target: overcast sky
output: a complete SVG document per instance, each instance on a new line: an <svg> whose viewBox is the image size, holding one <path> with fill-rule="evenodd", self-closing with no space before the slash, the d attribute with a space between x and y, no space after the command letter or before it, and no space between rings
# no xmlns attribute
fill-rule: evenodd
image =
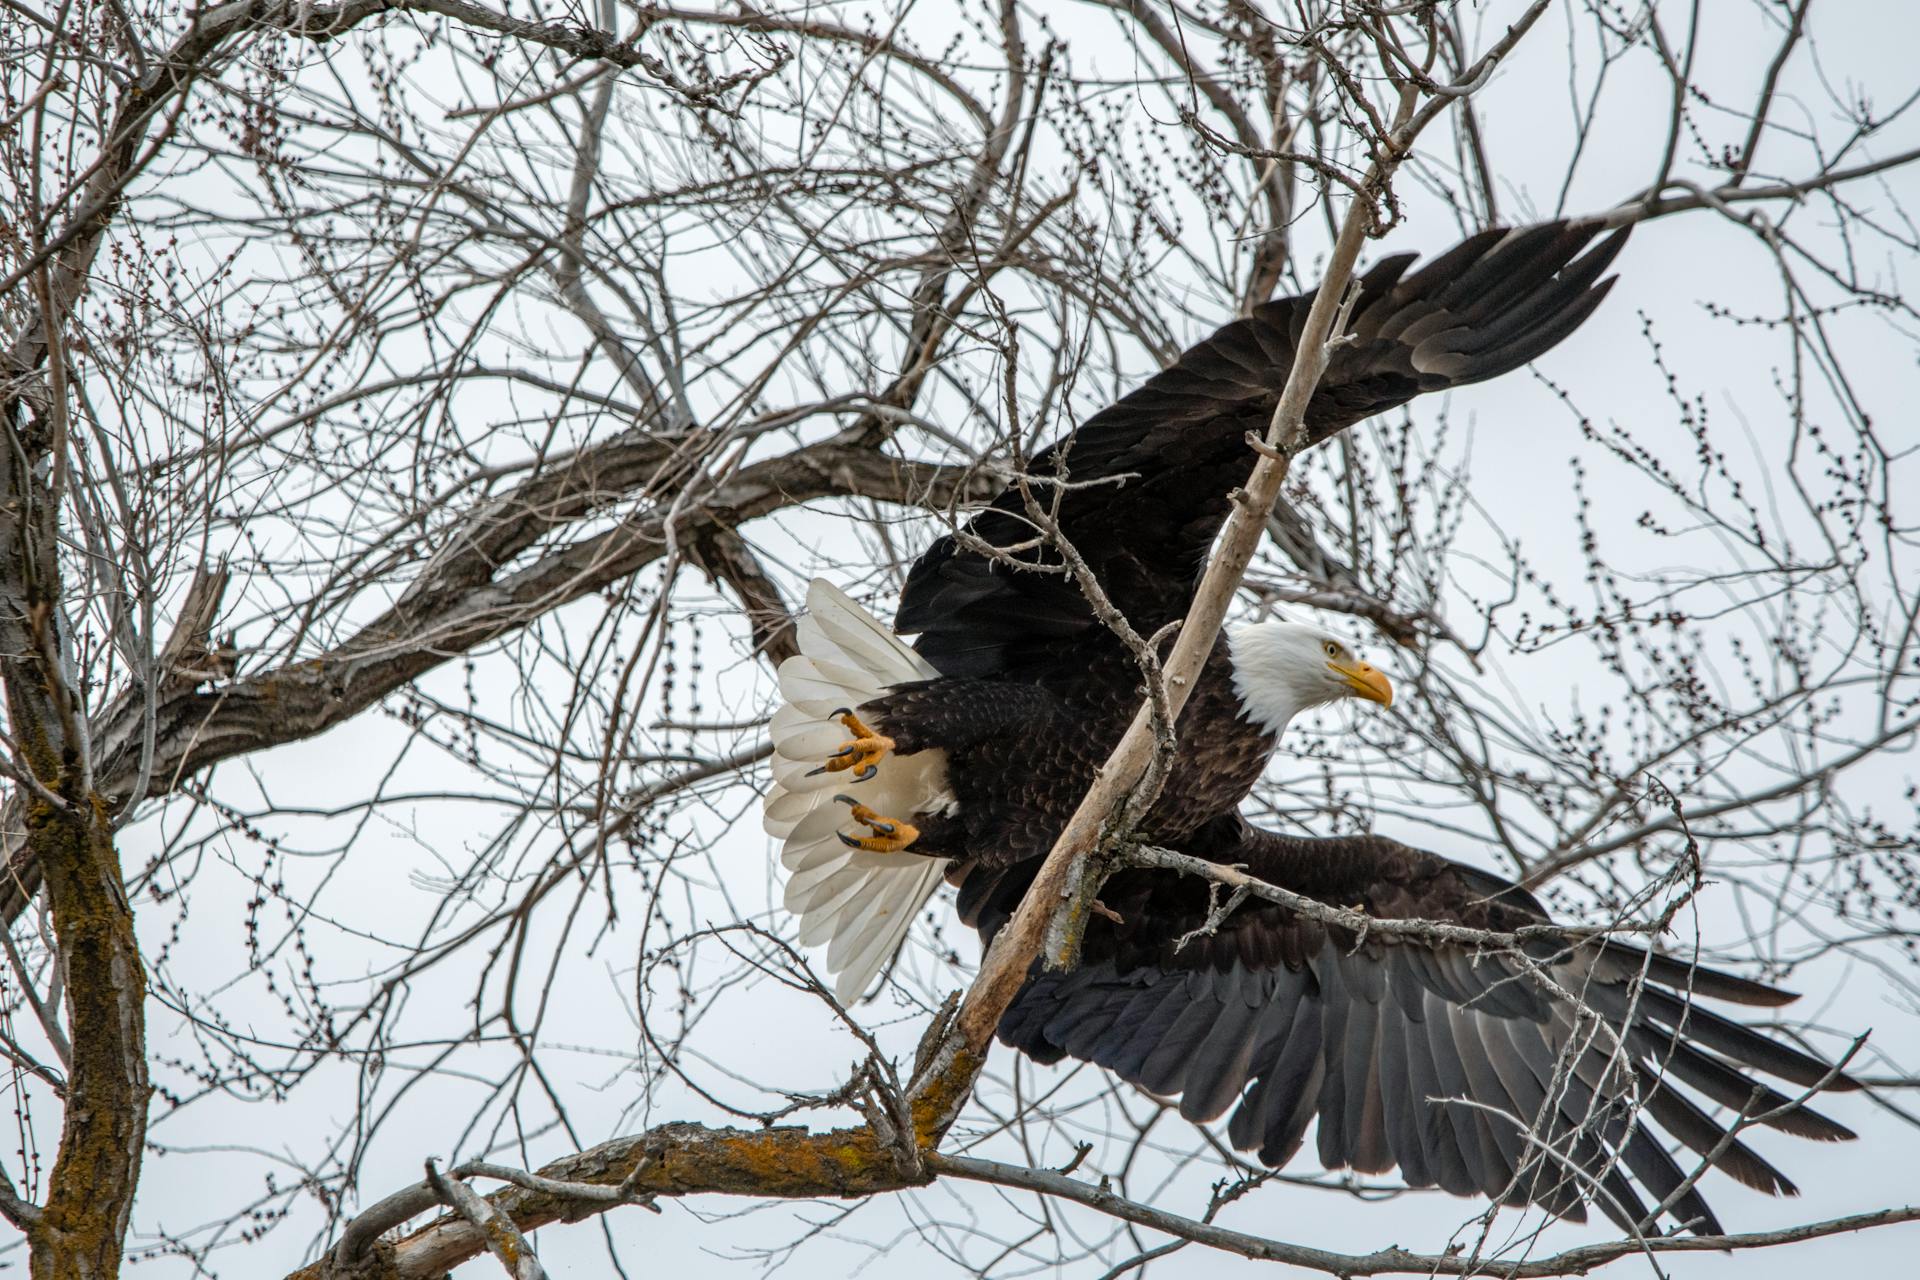
<svg viewBox="0 0 1920 1280"><path fill-rule="evenodd" d="M1591 416L1635 425L1671 421L1672 401L1645 357L1644 321L1729 434L1744 429L1756 483L1778 467L1783 405L1754 352L1701 304L1754 315L1777 310L1778 281L1762 248L1701 211L1640 228L1617 265L1622 283L1583 331L1538 363ZM1478 101L1511 219L1607 209L1645 183L1667 115L1666 86L1644 57L1615 68L1609 110L1560 205L1573 129L1564 13L1553 14ZM1461 537L1462 556L1513 536L1547 569L1578 579L1569 460L1581 451L1572 414L1545 383L1524 372L1450 398L1452 465L1468 466L1477 507ZM665 1120L722 1120L713 1108L671 1081L643 1099L632 1068L640 1046L634 1007L641 907L633 903L591 950L570 955L544 1033L577 1129L529 1137L533 1162ZM135 1227L183 1231L265 1188L263 1152L310 1155L355 1110L354 1073L343 1067L308 1082L288 1100L210 1099L156 1124ZM486 805L433 802L364 827L349 874L327 886L315 925L326 973L348 1003L357 981L395 959L383 940L412 937L455 866L477 855L503 820ZM816 1003L764 980L732 989L704 1015L688 1067L706 1088L744 1107L770 1105L756 1082L821 1093L840 1083L861 1049ZM1856 1095L1824 1108L1864 1134L1860 1142L1827 1147L1766 1133L1753 1142L1802 1186L1799 1201L1775 1202L1711 1176L1708 1195L1730 1231L1765 1229L1906 1202L1920 1189L1912 1158L1916 1132ZM876 1199L777 1261L787 1277L952 1273L933 1240L984 1263L991 1247L962 1237L977 1222L1010 1239L1032 1206L980 1188L947 1185ZM757 1274L756 1249L779 1249L841 1213L841 1205L760 1205L707 1197L603 1218L632 1276ZM1225 1225L1347 1252L1393 1245L1433 1252L1472 1238L1478 1205L1427 1192L1376 1203L1345 1195L1273 1184L1227 1209ZM1820 63L1798 57L1784 71L1782 99L1805 107L1795 127L1836 134L1821 79L1844 80L1889 103L1915 90L1920 7L1885 0L1857 3L1821 30ZM367 792L392 765L405 728L371 713L327 735L221 771L222 793L239 803L262 794L289 808ZM256 1006L263 1035L278 1034L277 997L234 966L259 855L236 841L196 881L192 933L170 943L175 975L234 985L216 999L221 1015L243 1026ZM713 796L690 820L711 837L684 905L697 918L774 920L773 848L758 826L756 778ZM422 1158L474 1156L489 1142L463 1130L487 1097L484 1085L440 1077L383 1098L393 1109L359 1177L362 1204L419 1177ZM1887 1276L1910 1271L1920 1228L1910 1227L1733 1257L1671 1256L1660 1263L1665 1275L1773 1280L1824 1269ZM1873 1044L1893 1062L1920 1067L1920 1015L1873 967L1827 960L1795 974L1825 1027L1874 1031ZM1845 315L1834 320L1852 340L1884 351L1855 362L1856 391L1892 437L1917 446L1915 351L1886 323ZM1497 655L1479 679L1524 715L1561 715L1592 675L1557 649L1534 658ZM764 667L739 658L742 628L717 616L706 621L708 718L764 715L774 691ZM1708 3L1700 78L1738 81L1775 47L1744 3ZM1090 6L1048 5L1078 67L1126 77L1136 64L1116 24ZM754 533L800 570L851 545L841 512L808 512ZM413 1035L469 1025L471 974L427 975L408 996ZM312 1219L220 1258L226 1274L278 1276L310 1257ZM601 1224L543 1231L536 1243L554 1275L607 1274ZM1133 1194L1174 1212L1199 1213L1220 1170L1202 1161L1129 1184ZM1408 184L1408 222L1373 252L1443 249L1459 236L1454 220ZM1600 473L1597 499L1619 501L1621 559L1676 555L1675 544L1634 533L1631 481ZM941 934L964 958L954 971L921 935L907 963L930 993L959 985L976 951L951 923ZM466 792L470 776L448 757L413 751L394 775L401 790ZM925 1021L919 1010L885 994L868 1009L886 1046L906 1062ZM1276 1268L1190 1247L1150 1269L1164 1277L1274 1273ZM1742 912L1731 891L1710 886L1696 905L1702 945L1738 934ZM1908 755L1881 760L1847 778L1855 796L1898 795L1917 771ZM193 1061L192 1033L180 1019L156 1013L151 1030L155 1058ZM327 849L343 829L338 822L282 823L289 849ZM481 662L480 695L505 708L530 693L507 684L508 664ZM1606 1226L1551 1225L1535 1253L1613 1236ZM1097 1241L1109 1227L1100 1216L1056 1207L1056 1230ZM288 857L280 869L292 885L336 875L334 859ZM1468 862L1478 862L1472 840L1382 828ZM122 837L129 867L142 865L164 835L152 822ZM1130 1097L1090 1104L1088 1131L1110 1126L1112 1105L1144 1117L1150 1104ZM168 943L168 911L142 907L147 948ZM1023 1091L1053 1088L1070 1070L1021 1066ZM1886 195L1920 204L1920 178L1906 170L1889 178ZM1036 1160L1064 1165L1073 1152L1056 1136L1082 1122L1069 1115ZM1097 1077L1082 1067L1057 1098L1094 1097ZM907 520L892 536L916 546L935 526ZM161 1257L135 1274L188 1275L187 1264ZM1872 155L1915 145L1917 129L1874 142ZM939 0L928 0L907 21L944 26ZM689 581L681 602L725 604ZM725 967L728 953L709 943L696 963ZM394 1073L424 1066L431 1051L392 1060ZM1535 1225L1507 1213L1491 1238ZM428 677L450 693L464 677L457 669ZM1718 552L1708 543L1685 551L1706 569ZM1488 34L1514 5L1486 4ZM1290 1172L1313 1173L1311 1138ZM1889 284L1903 282L1913 263L1888 262ZM1163 104L1134 95L1130 111L1159 113ZM1391 670L1396 656L1372 643L1368 655ZM1083 1259L1071 1274L1097 1276L1102 1266ZM483 1258L460 1274L484 1275L497 1265ZM1301 768L1282 751L1274 776ZM1004 1138L984 1151L1019 1158Z"/></svg>

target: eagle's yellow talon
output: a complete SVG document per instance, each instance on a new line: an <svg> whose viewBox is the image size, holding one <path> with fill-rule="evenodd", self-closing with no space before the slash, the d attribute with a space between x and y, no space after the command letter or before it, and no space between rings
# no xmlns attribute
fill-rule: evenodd
<svg viewBox="0 0 1920 1280"><path fill-rule="evenodd" d="M872 835L864 837L849 836L843 832L837 833L841 842L848 847L874 853L894 853L906 851L920 835L917 827L904 821L879 814L847 795L838 795L834 799L849 806L852 818L872 831Z"/></svg>
<svg viewBox="0 0 1920 1280"><path fill-rule="evenodd" d="M854 737L832 753L821 767L811 771L808 776L816 776L823 773L852 770L854 782L864 782L875 776L880 762L895 746L894 740L869 728L850 710L842 710L834 716Z"/></svg>

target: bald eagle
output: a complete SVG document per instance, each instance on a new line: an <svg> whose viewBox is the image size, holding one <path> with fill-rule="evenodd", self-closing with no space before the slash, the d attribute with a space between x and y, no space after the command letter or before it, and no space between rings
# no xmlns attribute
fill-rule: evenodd
<svg viewBox="0 0 1920 1280"><path fill-rule="evenodd" d="M1354 935L1253 898L1208 932L1208 882L1136 866L1108 881L1075 970L1033 972L999 1025L1000 1039L1041 1062L1086 1059L1204 1122L1226 1115L1231 1143L1276 1168L1297 1153L1312 1120L1325 1167L1400 1172L1408 1182L1583 1219L1589 1202L1627 1230L1665 1218L1706 1234L1721 1227L1651 1124L1752 1188L1790 1195L1793 1184L1695 1102L1692 1093L1804 1137L1836 1141L1852 1134L1747 1074L1755 1070L1799 1086L1856 1087L1821 1061L1693 1003L1694 995L1770 1007L1791 995L1613 940L1530 944L1524 953L1477 954L1454 944ZM1005 922L1142 700L1135 659L1100 620L1011 485L963 529L936 540L911 569L892 630L824 580L812 583L796 656L782 664L766 828L783 842L785 898L805 945L823 946L843 1000L870 987L941 880L957 885L959 915L988 941ZM1379 918L1433 920L1504 932L1549 920L1532 895L1492 874L1373 835L1307 839L1257 829L1238 812L1289 722L1303 710L1348 698L1390 706L1391 684L1335 634L1295 620L1230 626L1213 649L1177 724L1178 755L1138 837ZM1223 328L1034 459L1027 480L1113 604L1143 636L1185 616L1212 541L1255 460L1246 433L1264 429L1289 371L1310 298L1270 302ZM1549 350L1590 315L1613 283L1601 278L1624 239L1588 222L1478 234L1414 272L1411 255L1388 258L1366 274L1304 421L1312 443L1419 394L1496 377Z"/></svg>

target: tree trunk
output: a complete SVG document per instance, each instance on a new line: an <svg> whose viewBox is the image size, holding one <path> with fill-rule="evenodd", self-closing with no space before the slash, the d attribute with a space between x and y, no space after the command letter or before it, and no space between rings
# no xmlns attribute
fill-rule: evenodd
<svg viewBox="0 0 1920 1280"><path fill-rule="evenodd" d="M64 985L70 1061L61 1138L44 1208L29 1226L31 1275L38 1280L107 1280L118 1275L143 1148L149 1088L144 1047L144 974L106 806L93 789L84 708L74 682L62 610L58 561L60 434L36 414L23 429L17 407L6 423L6 457L0 460L0 684L4 685L15 784L25 802L25 839L44 876ZM57 402L48 417L61 420Z"/></svg>

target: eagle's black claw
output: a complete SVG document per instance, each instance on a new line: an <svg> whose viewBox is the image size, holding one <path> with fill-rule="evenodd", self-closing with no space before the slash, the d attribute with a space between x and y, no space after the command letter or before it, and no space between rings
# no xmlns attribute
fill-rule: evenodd
<svg viewBox="0 0 1920 1280"><path fill-rule="evenodd" d="M842 832L835 832L841 842L847 847L858 850L863 848L859 840Z"/></svg>
<svg viewBox="0 0 1920 1280"><path fill-rule="evenodd" d="M853 712L851 707L839 707L828 714L828 719L836 720L843 716L849 715Z"/></svg>
<svg viewBox="0 0 1920 1280"><path fill-rule="evenodd" d="M868 781L877 775L877 765L868 765L856 774L852 780L856 783Z"/></svg>

